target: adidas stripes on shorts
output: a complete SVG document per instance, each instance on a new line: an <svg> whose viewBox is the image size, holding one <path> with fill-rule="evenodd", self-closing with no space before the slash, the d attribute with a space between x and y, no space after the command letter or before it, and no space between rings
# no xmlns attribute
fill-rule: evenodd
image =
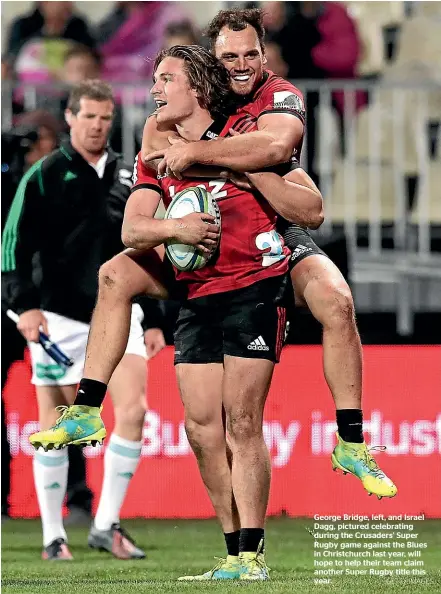
<svg viewBox="0 0 441 594"><path fill-rule="evenodd" d="M317 246L307 229L295 224L292 224L282 219L282 220L278 222L278 231L283 237L285 245L290 249L291 253L289 261L290 271L300 262L305 258L311 255L323 255L327 257L327 254Z"/></svg>
<svg viewBox="0 0 441 594"><path fill-rule="evenodd" d="M51 312L43 311L48 323L49 336L66 354L74 360L73 366L69 367L62 366L53 361L39 343L28 343L30 351L32 367L32 376L31 383L38 386L62 386L78 384L82 377L87 343L90 325ZM144 342L144 332L141 324L144 314L139 304L133 304L132 309L131 324L129 338L125 354L135 354L147 359L147 354Z"/></svg>
<svg viewBox="0 0 441 594"><path fill-rule="evenodd" d="M186 363L223 363L224 355L256 359L265 359L275 362L279 361L285 337L286 318L285 295L290 282L288 275L281 275L263 280L245 288L188 300L181 307L174 334L175 350L175 364Z"/></svg>

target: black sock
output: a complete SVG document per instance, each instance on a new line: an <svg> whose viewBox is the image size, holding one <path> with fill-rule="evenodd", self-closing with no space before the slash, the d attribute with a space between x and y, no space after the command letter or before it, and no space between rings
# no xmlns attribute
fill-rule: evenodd
<svg viewBox="0 0 441 594"><path fill-rule="evenodd" d="M363 419L362 410L358 409L341 409L336 411L336 415L339 435L345 442L359 443L363 443Z"/></svg>
<svg viewBox="0 0 441 594"><path fill-rule="evenodd" d="M240 530L239 545L239 552L257 552L259 544L264 537L264 528L243 528ZM264 550L262 546L262 552Z"/></svg>
<svg viewBox="0 0 441 594"><path fill-rule="evenodd" d="M80 382L74 404L77 405L85 405L93 407L100 407L104 400L107 389L107 385L99 381L83 378Z"/></svg>
<svg viewBox="0 0 441 594"><path fill-rule="evenodd" d="M229 533L224 533L225 540L227 549L227 555L238 556L239 552L239 540L240 530Z"/></svg>

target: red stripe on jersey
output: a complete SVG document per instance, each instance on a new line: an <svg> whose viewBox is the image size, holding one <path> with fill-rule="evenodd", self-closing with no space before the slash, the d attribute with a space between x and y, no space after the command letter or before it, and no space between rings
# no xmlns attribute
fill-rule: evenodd
<svg viewBox="0 0 441 594"><path fill-rule="evenodd" d="M250 121L246 126L242 127L241 132L241 133L245 133L249 131L250 131L255 128L255 121L253 120L254 121Z"/></svg>
<svg viewBox="0 0 441 594"><path fill-rule="evenodd" d="M253 116L246 115L241 117L240 117L230 125L228 129L232 127L235 131L242 132L244 126L255 125L257 119L252 117ZM235 117L237 116L232 116L229 121Z"/></svg>
<svg viewBox="0 0 441 594"><path fill-rule="evenodd" d="M286 307L278 307L277 309L278 319L278 323L276 343L276 361L279 361L284 343L284 337L286 326Z"/></svg>

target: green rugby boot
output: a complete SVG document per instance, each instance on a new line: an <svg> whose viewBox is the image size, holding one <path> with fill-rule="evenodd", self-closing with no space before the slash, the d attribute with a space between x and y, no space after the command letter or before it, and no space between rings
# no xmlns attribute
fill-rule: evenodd
<svg viewBox="0 0 441 594"><path fill-rule="evenodd" d="M30 442L37 450L40 446L46 451L53 449L61 449L71 444L76 445L94 445L101 444L106 436L106 430L100 415L101 409L97 407L92 407L84 405L73 405L69 407L63 405L56 408L62 414L53 426L45 431L40 431L33 434L28 438Z"/></svg>

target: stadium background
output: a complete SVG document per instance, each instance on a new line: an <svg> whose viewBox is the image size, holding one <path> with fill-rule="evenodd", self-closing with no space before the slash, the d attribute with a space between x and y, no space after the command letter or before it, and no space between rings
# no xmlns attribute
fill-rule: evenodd
<svg viewBox="0 0 441 594"><path fill-rule="evenodd" d="M365 347L365 417L370 445L387 445L387 451L376 455L380 464L399 486L399 495L395 500L379 502L367 497L356 479L333 475L329 459L335 427L333 403L322 376L320 346L300 346L319 342L321 332L308 315L296 313L289 338L296 346L287 347L277 370L266 413L265 435L272 454L274 471L269 514L311 517L314 513L422 513L441 518L441 478L438 467L441 450L441 352L439 333L441 266L440 244L441 214L441 73L440 2L345 2L358 39L351 74L332 74L332 67L319 78L292 79L303 90L315 122L314 134L308 133L302 163L318 178L324 196L327 220L316 238L349 275L354 292L363 342L372 346ZM174 380L171 346L150 364L149 393L150 410L145 423L143 458L123 510L123 517L200 518L213 515L183 432L183 415ZM21 517L34 517L38 514L32 478L32 452L26 438L36 427L36 405L30 380L28 355L12 367L4 395L12 457L11 515ZM6 55L2 63L2 132L13 130L21 113L43 108L51 111L63 82L39 78L43 69L24 54L21 61ZM151 107L148 95L149 79L123 82L114 81L120 112L119 142L127 159L133 159L146 114ZM201 28L226 2L142 3L146 11L149 4L164 5L165 20L188 18ZM116 3L74 2L75 9L93 25L100 21ZM2 2L3 53L7 51L5 33L11 21L33 5L29 2ZM102 450L87 450L90 487L99 492L102 468ZM295 65L280 59L276 42L271 42L272 64L289 76ZM268 9L275 40L280 19L286 24L293 15L278 15L275 1ZM163 41L155 38L147 43L145 56ZM111 411L108 405L105 413L111 424ZM34 66L38 77L31 78Z"/></svg>

